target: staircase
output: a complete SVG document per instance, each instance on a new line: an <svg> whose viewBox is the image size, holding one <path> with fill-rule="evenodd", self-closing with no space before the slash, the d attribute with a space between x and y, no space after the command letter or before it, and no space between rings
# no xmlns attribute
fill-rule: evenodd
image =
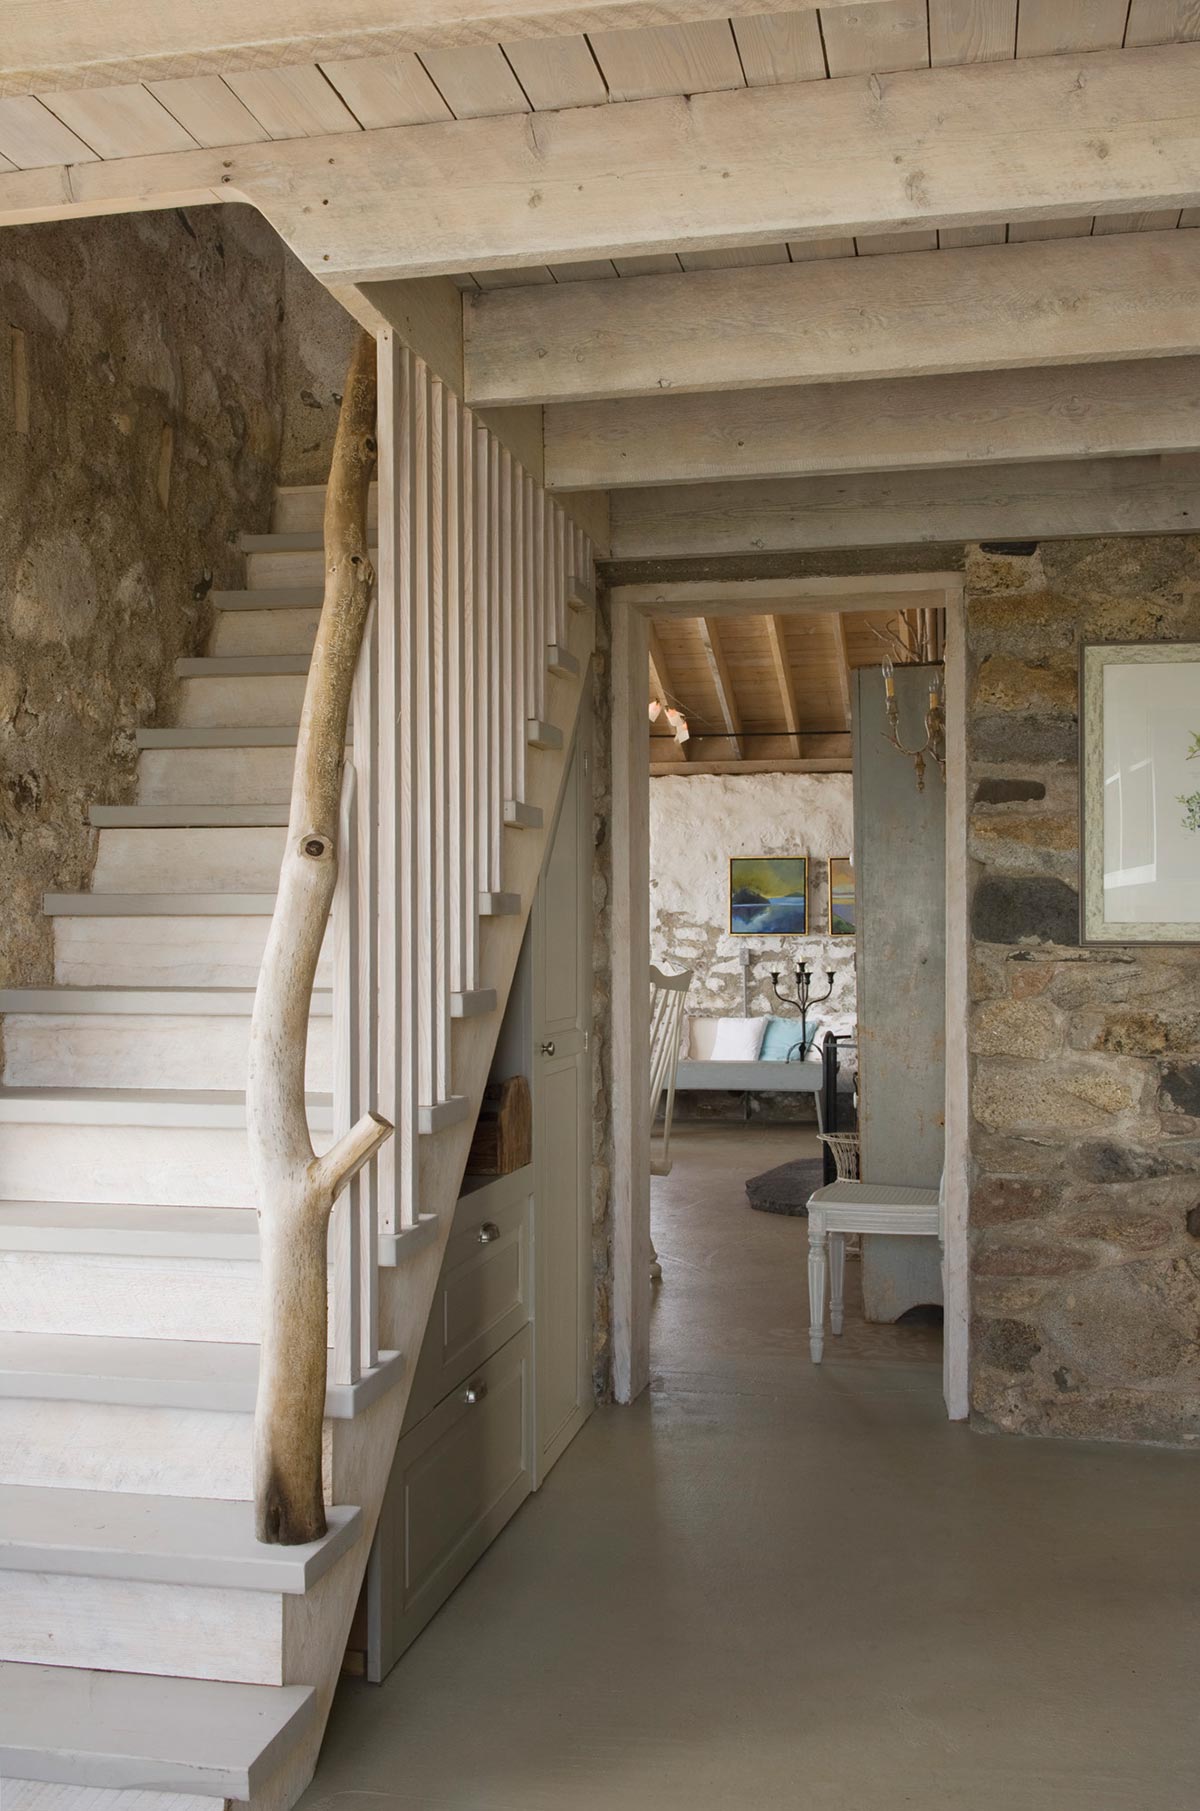
<svg viewBox="0 0 1200 1811"><path fill-rule="evenodd" d="M307 1548L263 1547L253 1539L250 1450L259 1322L256 1212L249 1196L243 1085L251 1005L283 845L296 729L321 596L320 489L280 490L271 535L244 537L246 589L215 596L216 624L204 658L183 660L177 724L141 732L136 804L92 807L99 848L90 892L46 897L55 932L55 986L0 991L5 1063L0 1091L0 1797L5 1811L126 1805L94 1789L138 1789L138 1811L195 1811L222 1799L285 1811L311 1777L407 1397L406 1355L418 1350L565 763L592 644L588 545L412 356L392 347L392 379L456 430L452 444L380 417L396 453L435 475L491 470L464 543L476 577L456 592L457 681L420 586L406 595L384 546L378 608L349 732L358 794L348 807L339 898L317 981L307 1053L310 1121L319 1150L368 1098L398 1126L388 1154L337 1207L331 1238L331 1358L324 1434L328 1535ZM412 852L442 849L440 875L458 838L470 845L443 922ZM412 672L389 655L410 629L428 651L433 702L423 722L410 724ZM448 783L463 747L479 756L455 805ZM411 769L398 742L421 735ZM522 632L515 670L503 638ZM433 540L457 519L442 505ZM390 670L404 670L393 709Z"/></svg>

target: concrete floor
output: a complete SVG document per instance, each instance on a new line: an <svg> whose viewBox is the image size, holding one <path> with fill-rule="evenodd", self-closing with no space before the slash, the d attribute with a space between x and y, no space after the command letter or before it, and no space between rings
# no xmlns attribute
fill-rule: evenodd
<svg viewBox="0 0 1200 1811"><path fill-rule="evenodd" d="M797 1136L698 1130L680 1138L677 1170L656 1200L656 1233L666 1276L655 1312L655 1387L632 1409L601 1410L381 1689L346 1681L305 1811L878 1811L1196 1811L1200 1739L1193 1697L1198 1653L1195 1454L987 1438L944 1421L935 1335L928 1328L850 1328L818 1371L804 1352L803 1224L750 1213L734 1183L797 1150Z"/></svg>

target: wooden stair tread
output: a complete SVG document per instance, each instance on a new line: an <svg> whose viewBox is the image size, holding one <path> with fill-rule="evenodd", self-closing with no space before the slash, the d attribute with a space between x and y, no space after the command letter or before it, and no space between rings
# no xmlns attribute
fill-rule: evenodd
<svg viewBox="0 0 1200 1811"><path fill-rule="evenodd" d="M209 593L209 601L216 610L225 612L254 611L269 609L306 609L319 608L323 602L323 586L285 586L219 591Z"/></svg>
<svg viewBox="0 0 1200 1811"><path fill-rule="evenodd" d="M85 1124L119 1126L199 1127L213 1129L240 1128L245 1126L245 1097L243 1091L62 1088L38 1086L0 1087L0 1123ZM332 1101L328 1094L306 1095L310 1125L315 1132L332 1129Z"/></svg>
<svg viewBox="0 0 1200 1811"><path fill-rule="evenodd" d="M252 1507L249 1502L22 1485L0 1484L0 1569L300 1594L310 1587L357 1541L362 1531L361 1510L350 1505L327 1510L328 1532L320 1541L297 1547L266 1546L255 1539Z"/></svg>
<svg viewBox="0 0 1200 1811"><path fill-rule="evenodd" d="M180 1257L258 1261L258 1217L253 1208L237 1208L77 1202L0 1201L0 1250L151 1257Z"/></svg>
<svg viewBox="0 0 1200 1811"><path fill-rule="evenodd" d="M288 804L277 803L211 804L161 803L154 804L93 805L88 813L93 828L252 828L286 826L288 819Z"/></svg>
<svg viewBox="0 0 1200 1811"><path fill-rule="evenodd" d="M253 988L192 987L143 989L130 986L63 986L50 987L0 988L0 1014L108 1015L250 1017L256 993ZM324 1018L333 1015L332 991L318 988L312 994L311 1016Z"/></svg>
<svg viewBox="0 0 1200 1811"><path fill-rule="evenodd" d="M311 664L311 657L307 654L271 654L180 657L175 663L175 675L180 678L200 678L258 676L306 676Z"/></svg>
<svg viewBox="0 0 1200 1811"><path fill-rule="evenodd" d="M276 893L128 893L81 892L77 893L47 893L43 895L43 911L47 916L124 917L270 916L274 909Z"/></svg>
<svg viewBox="0 0 1200 1811"><path fill-rule="evenodd" d="M274 1687L4 1662L0 1664L0 1772L5 1776L105 1788L192 1792L217 1798L247 1799L265 1784L311 1721L317 1702L309 1686Z"/></svg>
<svg viewBox="0 0 1200 1811"><path fill-rule="evenodd" d="M118 1337L0 1332L0 1397L252 1414L257 1393L258 1345ZM325 1412L328 1417L346 1420L397 1383L405 1365L401 1353L381 1352L379 1365L356 1386L327 1385Z"/></svg>

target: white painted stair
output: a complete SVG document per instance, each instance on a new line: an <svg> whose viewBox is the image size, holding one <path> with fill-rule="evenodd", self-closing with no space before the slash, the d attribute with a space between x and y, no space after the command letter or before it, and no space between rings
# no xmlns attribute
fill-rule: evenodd
<svg viewBox="0 0 1200 1811"><path fill-rule="evenodd" d="M452 1214L460 1153L414 1223L379 1234L382 1277L415 1279L383 1324L395 1340L348 1383L330 1365L323 1443L329 1533L309 1548L262 1547L253 1539L251 1449L260 1321L259 1236L249 1185L243 1092L250 1016L283 846L301 701L321 603L320 486L279 492L273 534L245 538L246 589L213 594L216 620L206 655L180 661L177 722L140 731L136 800L91 806L98 847L89 890L44 898L54 929L54 986L0 989L0 1805L4 1811L96 1811L98 1791L137 1791L137 1811L201 1811L221 1800L286 1811L310 1778L400 1423L411 1369L397 1345L418 1346ZM482 975L445 1001L452 1072L462 1038L473 1081L416 1112L420 1132L463 1153L508 987L488 972L493 935L511 971L555 799L591 639L590 623L571 649L561 626L544 664L571 718L528 717L524 737L540 777L531 796L507 798L498 812L518 873L476 896ZM335 937L330 929L319 966L308 1046L309 1117L318 1150L335 1136ZM576 579L565 602L586 611L587 584Z"/></svg>

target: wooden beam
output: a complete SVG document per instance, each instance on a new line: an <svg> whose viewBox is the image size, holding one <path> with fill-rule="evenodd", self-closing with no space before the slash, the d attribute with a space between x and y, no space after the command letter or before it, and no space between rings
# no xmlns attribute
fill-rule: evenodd
<svg viewBox="0 0 1200 1811"><path fill-rule="evenodd" d="M649 667L652 689L664 704L674 704L683 708L674 689L670 669L656 627L651 621L648 625ZM685 761L689 759L689 743L676 744L679 751L678 757Z"/></svg>
<svg viewBox="0 0 1200 1811"><path fill-rule="evenodd" d="M769 643L772 661L779 689L786 730L792 735L798 735L800 726L794 679L785 640L785 625L782 618L774 616L768 616L763 619Z"/></svg>
<svg viewBox="0 0 1200 1811"><path fill-rule="evenodd" d="M709 480L918 469L1050 459L1200 451L1200 358L1158 358L1134 362L1020 370L793 388L554 406L544 413L547 485L550 489L607 488Z"/></svg>
<svg viewBox="0 0 1200 1811"><path fill-rule="evenodd" d="M1189 206L1200 196L1200 43L758 87L533 114L400 127L6 174L0 178L0 223L177 203L180 195L244 200L260 209L301 260L327 282L359 282L509 268L675 250L721 249L862 233ZM742 316L725 328L735 346L745 324Z"/></svg>
<svg viewBox="0 0 1200 1811"><path fill-rule="evenodd" d="M851 673L847 641L845 612L833 612L827 618L833 640L840 697L843 715L847 731L852 728Z"/></svg>
<svg viewBox="0 0 1200 1811"><path fill-rule="evenodd" d="M611 584L607 592L614 611L630 607L655 618L714 616L745 613L804 614L838 611L857 613L912 607L944 607L948 597L958 599L963 589L963 574L956 570L845 577L677 580L655 583Z"/></svg>
<svg viewBox="0 0 1200 1811"><path fill-rule="evenodd" d="M852 760L850 754L804 760L783 757L771 760L694 761L684 770L678 762L650 761L650 777L659 777L686 773L686 776L773 773L839 773L852 771Z"/></svg>
<svg viewBox="0 0 1200 1811"><path fill-rule="evenodd" d="M1200 233L1173 231L804 262L543 287L482 292L469 298L464 321L467 394L473 402L577 403L590 398L654 397L660 405L676 401L663 393L895 378L1200 353L1200 313L1194 304L1200 276ZM638 456L611 411L584 414L579 432L602 434L606 465L636 471ZM573 446L565 414L556 413L550 433L554 463L563 463ZM696 449L672 449L671 459L729 453L702 442ZM640 427L673 418L665 408L638 418ZM687 405L679 402L673 419L683 421Z"/></svg>
<svg viewBox="0 0 1200 1811"><path fill-rule="evenodd" d="M731 675L721 646L718 627L715 621L702 618L696 623L717 695L718 703L732 750L738 760L742 759L743 751L740 737L741 721L736 702Z"/></svg>
<svg viewBox="0 0 1200 1811"><path fill-rule="evenodd" d="M26 93L56 88L93 86L388 54L397 51L672 24L756 13L762 0L592 0L410 0L342 0L335 9L325 0L260 0L250 9L240 0L208 0L202 9L184 5L149 7L141 0L119 0L98 7L93 0L59 0L50 8L40 0L13 0L5 9L4 41L0 53L0 94ZM795 0L795 10L814 12L817 0ZM824 7L852 4L852 0L820 0Z"/></svg>
<svg viewBox="0 0 1200 1811"><path fill-rule="evenodd" d="M1012 540L1138 534L1195 533L1200 519L1200 457L1186 456L989 467L985 470L771 481L752 487L729 483L614 493L612 558L619 560L811 549L916 544L926 541Z"/></svg>

